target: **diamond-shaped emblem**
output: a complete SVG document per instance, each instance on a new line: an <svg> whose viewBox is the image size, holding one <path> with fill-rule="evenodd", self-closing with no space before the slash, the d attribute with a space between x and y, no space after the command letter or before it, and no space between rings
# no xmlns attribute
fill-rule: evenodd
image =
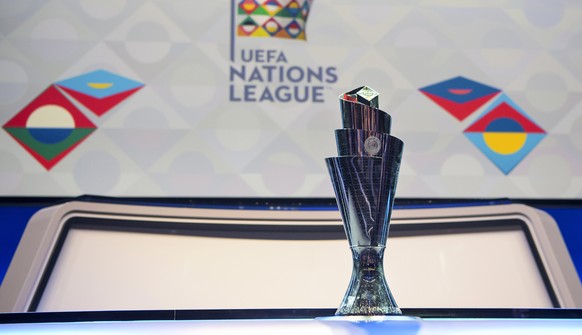
<svg viewBox="0 0 582 335"><path fill-rule="evenodd" d="M254 11L259 7L258 3L254 0L244 0L239 3L239 11L242 11L243 13L250 14Z"/></svg>
<svg viewBox="0 0 582 335"><path fill-rule="evenodd" d="M266 12L268 12L270 16L275 16L282 8L281 4L278 1L274 0L269 0L265 2L263 6Z"/></svg>
<svg viewBox="0 0 582 335"><path fill-rule="evenodd" d="M249 36L255 32L258 28L258 26L256 22L249 17L247 17L238 27L238 34L242 36Z"/></svg>
<svg viewBox="0 0 582 335"><path fill-rule="evenodd" d="M470 126L464 132L465 136L497 166L503 173L508 174L531 152L546 135L546 132L531 120L527 114L508 97L503 93L499 98L489 105L485 112Z"/></svg>
<svg viewBox="0 0 582 335"><path fill-rule="evenodd" d="M102 115L134 93L144 86L142 83L120 76L104 70L97 70L78 76L57 82L56 85L62 89L98 116Z"/></svg>
<svg viewBox="0 0 582 335"><path fill-rule="evenodd" d="M291 0L285 7L288 16L289 15L291 17L297 17L301 15L302 15L301 8L301 7L297 1L295 0Z"/></svg>
<svg viewBox="0 0 582 335"><path fill-rule="evenodd" d="M463 77L459 76L419 89L422 93L444 109L461 122L463 120L498 94L500 90L474 81Z"/></svg>
<svg viewBox="0 0 582 335"><path fill-rule="evenodd" d="M55 86L51 85L5 124L3 128L25 149L48 170L49 170L69 153L95 130L96 126L79 111Z"/></svg>
<svg viewBox="0 0 582 335"><path fill-rule="evenodd" d="M279 32L282 28L278 22L275 19L271 18L270 19L266 21L263 25L263 29L272 36L273 36Z"/></svg>
<svg viewBox="0 0 582 335"><path fill-rule="evenodd" d="M302 32L303 30L301 26L294 20L293 19L285 28L286 32L293 38L297 38Z"/></svg>

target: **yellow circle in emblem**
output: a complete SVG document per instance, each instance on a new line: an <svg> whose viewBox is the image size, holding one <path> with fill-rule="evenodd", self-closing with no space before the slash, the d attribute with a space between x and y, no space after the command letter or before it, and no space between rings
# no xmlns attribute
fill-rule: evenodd
<svg viewBox="0 0 582 335"><path fill-rule="evenodd" d="M279 29L279 28L278 24L274 21L270 21L266 23L264 27L268 32L273 33L277 32Z"/></svg>
<svg viewBox="0 0 582 335"><path fill-rule="evenodd" d="M490 149L496 153L504 155L509 155L513 154L517 152L522 148L526 141L527 137L527 133L523 132L483 132L483 138L485 142Z"/></svg>
<svg viewBox="0 0 582 335"><path fill-rule="evenodd" d="M61 128L66 129L75 127L75 122L70 112L60 105L48 104L39 107L31 113L26 122L26 128Z"/></svg>

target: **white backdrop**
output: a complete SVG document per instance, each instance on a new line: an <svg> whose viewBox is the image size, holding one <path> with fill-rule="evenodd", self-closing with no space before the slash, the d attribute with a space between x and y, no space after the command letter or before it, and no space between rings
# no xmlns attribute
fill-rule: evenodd
<svg viewBox="0 0 582 335"><path fill-rule="evenodd" d="M406 142L397 197L482 197L581 198L582 188L582 3L576 0L423 1L404 0L372 1L313 0L305 26L305 39L237 36L236 30L245 17L235 9L239 1L141 0L26 0L0 2L0 124L0 195L71 196L90 193L117 196L154 196L333 197L323 158L336 155L333 130L340 126L337 95L365 83L381 93L380 106L393 116L393 134ZM491 100L460 122L418 90L460 76L499 89L546 134L507 174L462 133L490 108ZM30 111L55 102L41 95L52 84L96 129L47 168L31 151L49 152L51 147L16 138L31 133L34 126L53 130L71 125L52 116L33 119L22 112L31 103ZM138 89L101 115L93 110L108 101L90 96L97 91L119 94L119 78L129 79ZM108 78L118 86L90 77L84 95L57 84L98 69L117 76ZM300 95L287 99L286 93L296 89ZM305 89L311 94L304 102Z"/></svg>

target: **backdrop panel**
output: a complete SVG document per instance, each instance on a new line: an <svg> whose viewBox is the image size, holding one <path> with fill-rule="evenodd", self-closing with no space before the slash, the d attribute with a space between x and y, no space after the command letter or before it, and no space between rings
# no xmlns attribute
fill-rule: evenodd
<svg viewBox="0 0 582 335"><path fill-rule="evenodd" d="M577 1L477 1L465 2L393 0L387 1L293 0L267 1L109 0L105 1L32 0L0 3L0 174L0 196L72 196L83 194L138 196L333 197L323 158L335 155L333 129L340 127L337 95L364 83L381 92L380 107L393 115L393 134L406 142L397 194L401 197L454 197L581 198L582 189L582 4Z"/></svg>

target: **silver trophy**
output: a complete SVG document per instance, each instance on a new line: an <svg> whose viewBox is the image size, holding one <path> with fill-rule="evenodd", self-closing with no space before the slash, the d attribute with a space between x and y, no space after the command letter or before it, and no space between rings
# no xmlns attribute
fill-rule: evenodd
<svg viewBox="0 0 582 335"><path fill-rule="evenodd" d="M340 100L343 128L335 131L339 157L326 158L326 162L332 181L338 205L352 253L353 269L348 289L336 314L340 316L368 316L397 315L401 314L386 282L383 265L383 260L403 147L403 141L390 135L391 116L378 108L378 93L368 87L364 86L341 95Z"/></svg>

